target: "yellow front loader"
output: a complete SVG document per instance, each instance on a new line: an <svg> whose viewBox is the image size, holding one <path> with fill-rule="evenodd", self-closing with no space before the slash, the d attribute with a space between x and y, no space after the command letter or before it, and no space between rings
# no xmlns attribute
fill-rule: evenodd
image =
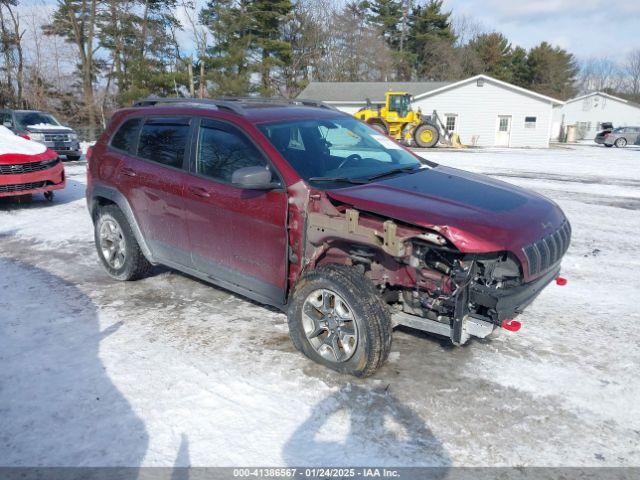
<svg viewBox="0 0 640 480"><path fill-rule="evenodd" d="M353 115L381 132L397 140L423 148L435 147L440 139L440 130L436 124L437 118L433 119L411 109L411 96L405 92L396 92L390 91L385 93L385 105L372 105L368 98L367 105Z"/></svg>

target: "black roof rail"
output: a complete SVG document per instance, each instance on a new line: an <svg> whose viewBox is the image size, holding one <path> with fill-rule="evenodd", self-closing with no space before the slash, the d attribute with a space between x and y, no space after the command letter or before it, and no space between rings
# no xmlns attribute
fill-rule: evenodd
<svg viewBox="0 0 640 480"><path fill-rule="evenodd" d="M216 109L227 109L243 116L245 112L240 105L215 99L184 98L178 97L168 97L164 98L158 97L150 97L133 103L133 107L141 107L167 105L172 104L193 105Z"/></svg>
<svg viewBox="0 0 640 480"><path fill-rule="evenodd" d="M309 99L290 99L282 97L252 97L240 96L238 97L220 97L221 100L225 101L251 104L250 103L258 104L262 103L266 104L293 105L305 106L329 109L338 111L336 108L321 101Z"/></svg>
<svg viewBox="0 0 640 480"><path fill-rule="evenodd" d="M287 105L296 106L294 105L322 108L338 111L336 108L323 102L309 99L290 99L274 97L225 97L209 99L188 98L174 97L163 98L159 97L150 97L133 103L133 107L142 107L172 104L194 105L216 109L226 109L243 116L246 112L243 104L248 105L252 104L276 105L287 106Z"/></svg>

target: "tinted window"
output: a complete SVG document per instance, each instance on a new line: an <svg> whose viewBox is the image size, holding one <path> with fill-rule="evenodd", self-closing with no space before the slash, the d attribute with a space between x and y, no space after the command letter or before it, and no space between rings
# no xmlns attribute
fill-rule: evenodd
<svg viewBox="0 0 640 480"><path fill-rule="evenodd" d="M254 166L266 166L266 162L258 149L240 133L230 129L219 129L205 124L200 129L198 137L198 146L196 160L196 172L214 178L227 182L231 182L232 173L239 168Z"/></svg>
<svg viewBox="0 0 640 480"><path fill-rule="evenodd" d="M12 127L13 125L13 123L11 114L8 112L4 112L0 115L0 119L2 123L2 125L7 124L11 124Z"/></svg>
<svg viewBox="0 0 640 480"><path fill-rule="evenodd" d="M158 119L147 119L142 128L139 140L138 151L138 156L155 162L174 167L181 168L182 166L189 134L189 129L188 120L184 119L156 118Z"/></svg>
<svg viewBox="0 0 640 480"><path fill-rule="evenodd" d="M129 153L134 154L138 134L142 119L136 118L134 119L130 119L124 122L113 137L111 141L111 146L114 148L125 151Z"/></svg>
<svg viewBox="0 0 640 480"><path fill-rule="evenodd" d="M16 122L23 128L43 124L56 126L60 125L58 121L51 115L42 112L32 111L16 111L15 114Z"/></svg>

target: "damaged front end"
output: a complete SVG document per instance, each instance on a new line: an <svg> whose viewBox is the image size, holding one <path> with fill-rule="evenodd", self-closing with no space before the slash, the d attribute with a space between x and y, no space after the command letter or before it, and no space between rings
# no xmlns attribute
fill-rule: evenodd
<svg viewBox="0 0 640 480"><path fill-rule="evenodd" d="M549 266L534 279L525 282L522 263L512 252L474 253L461 252L436 228L428 230L359 211L349 206L332 202L322 195L312 195L307 209L303 260L300 272L321 265L335 263L351 265L361 269L377 288L381 297L389 307L393 323L449 337L454 344L463 345L473 336L484 338L498 326L516 330L510 321L532 302L544 287L558 277L563 252L557 251L557 261Z"/></svg>

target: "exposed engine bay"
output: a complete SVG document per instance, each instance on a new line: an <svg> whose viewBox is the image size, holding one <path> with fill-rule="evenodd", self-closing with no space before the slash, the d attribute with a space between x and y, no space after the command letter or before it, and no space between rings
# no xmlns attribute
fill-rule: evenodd
<svg viewBox="0 0 640 480"><path fill-rule="evenodd" d="M422 229L359 211L344 205L335 205L319 199L315 208L311 208L307 218L305 268L328 263L344 263L358 267L373 282L390 311L394 325L403 325L449 337L454 344L462 345L472 336L484 338L498 326L513 330L519 329L519 322L511 322L559 273L559 261L538 277L525 283L521 261L510 252L478 253L463 253L438 231Z"/></svg>

